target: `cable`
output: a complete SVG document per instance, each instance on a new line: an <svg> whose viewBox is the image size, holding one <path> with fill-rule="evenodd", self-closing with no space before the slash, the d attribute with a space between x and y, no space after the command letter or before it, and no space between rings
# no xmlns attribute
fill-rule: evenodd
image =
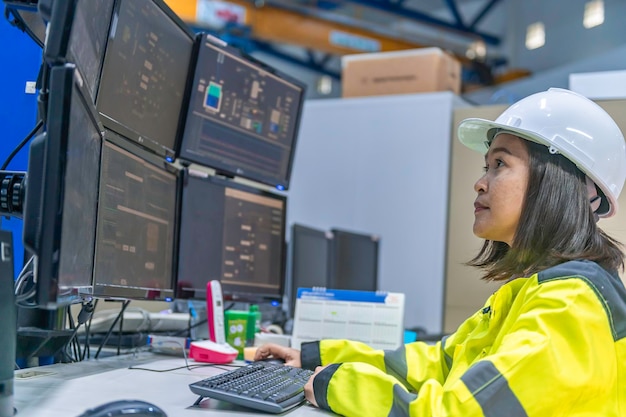
<svg viewBox="0 0 626 417"><path fill-rule="evenodd" d="M97 360L102 349L105 345L114 329L118 321L121 320L120 327L120 334L123 328L123 315L131 300L122 300L122 307L118 315L111 325L103 340L100 344L96 353L95 358ZM119 345L118 347L118 356L119 354Z"/></svg>
<svg viewBox="0 0 626 417"><path fill-rule="evenodd" d="M19 284L16 280L16 299L15 297L16 304L20 305L25 302L26 302L36 294L36 285L27 280L35 275L33 275L32 271L27 271L24 276L20 278ZM30 283L32 284L30 289L26 293L22 293L23 288L24 288Z"/></svg>
<svg viewBox="0 0 626 417"><path fill-rule="evenodd" d="M24 266L14 284L15 297L16 305L23 308L37 308L37 304L28 302L36 293L36 286L34 280L34 274L31 266L35 257L31 255L31 257ZM28 287L30 283L30 289L25 293L23 293L24 289Z"/></svg>
<svg viewBox="0 0 626 417"><path fill-rule="evenodd" d="M39 130L44 125L43 120L39 120L35 126L27 136L22 141L11 153L0 168L0 170L5 170L11 161L14 157L30 140Z"/></svg>
<svg viewBox="0 0 626 417"><path fill-rule="evenodd" d="M74 328L74 321L71 315L70 309L67 310L70 323L70 328L74 329L74 334L70 340L74 347L74 354L77 362L83 360L85 356L85 352L87 349L87 344L84 351L81 351L80 343L77 334L79 327L89 321L92 316L95 307L92 301L90 301L82 303L80 312L78 314L76 321L76 327Z"/></svg>
<svg viewBox="0 0 626 417"><path fill-rule="evenodd" d="M179 330L171 334L171 336L180 336L184 334L189 336L191 329L192 329L197 327L208 323L208 319L203 319L189 326L185 329Z"/></svg>
<svg viewBox="0 0 626 417"><path fill-rule="evenodd" d="M18 290L20 283L28 268L30 267L34 260L34 255L30 257L30 258L24 266L20 272L17 279L16 278L15 287L15 295L19 295Z"/></svg>
<svg viewBox="0 0 626 417"><path fill-rule="evenodd" d="M83 302L82 305L81 309L78 315L77 320L78 325L80 325L86 323L91 317L95 309L95 306L92 301L87 301L89 302Z"/></svg>
<svg viewBox="0 0 626 417"><path fill-rule="evenodd" d="M70 363L77 362L78 362L78 360L67 352L69 346L72 345L72 342L76 336L79 327L76 327L73 331L70 337L67 342L56 351L54 352L52 356L55 357L60 351L67 360L68 358ZM74 344L74 349L76 349L76 347Z"/></svg>
<svg viewBox="0 0 626 417"><path fill-rule="evenodd" d="M90 340L89 342L90 336L91 325L93 318L93 312L92 312L85 326L85 346L83 350L83 355L81 359L82 360L86 359L85 358L85 357L90 358ZM93 311L95 312L98 303L98 299L95 299L93 306Z"/></svg>
<svg viewBox="0 0 626 417"><path fill-rule="evenodd" d="M78 362L81 355L80 348L77 349L76 337L79 325L75 325L74 320L72 316L70 308L66 308L67 315L69 323L69 326L73 331L72 335L65 345L64 349L65 349L67 356L71 358L73 362ZM72 346L74 356L67 354L67 350Z"/></svg>

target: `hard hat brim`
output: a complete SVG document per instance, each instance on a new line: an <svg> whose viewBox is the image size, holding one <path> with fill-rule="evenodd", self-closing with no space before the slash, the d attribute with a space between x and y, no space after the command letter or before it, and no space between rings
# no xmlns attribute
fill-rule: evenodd
<svg viewBox="0 0 626 417"><path fill-rule="evenodd" d="M461 143L472 150L485 154L488 150L489 144L493 139L494 135L499 132L506 132L524 139L547 146L551 145L550 141L532 132L484 119L476 118L469 118L461 122L458 128L458 136Z"/></svg>

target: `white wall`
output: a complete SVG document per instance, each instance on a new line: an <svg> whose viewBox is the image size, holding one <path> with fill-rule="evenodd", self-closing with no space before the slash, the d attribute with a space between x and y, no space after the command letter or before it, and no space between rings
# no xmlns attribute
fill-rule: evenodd
<svg viewBox="0 0 626 417"><path fill-rule="evenodd" d="M405 327L423 326L430 332L442 332L442 324L450 147L453 107L465 105L450 92L436 93L363 98L308 101L305 105L288 197L287 221L289 225L295 222L325 230L335 227L380 236L379 290L406 293Z"/></svg>
<svg viewBox="0 0 626 417"><path fill-rule="evenodd" d="M569 88L569 74L574 73L579 73L599 71L605 71L626 69L626 44L592 58L583 59L547 70L523 79L475 91L464 95L465 99L475 104L511 104L520 99L536 92L543 91L551 87Z"/></svg>

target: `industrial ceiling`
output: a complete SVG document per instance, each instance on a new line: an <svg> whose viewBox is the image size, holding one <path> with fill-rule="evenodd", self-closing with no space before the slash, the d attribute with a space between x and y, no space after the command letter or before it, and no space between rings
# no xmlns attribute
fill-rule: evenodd
<svg viewBox="0 0 626 417"><path fill-rule="evenodd" d="M307 67L320 73L339 78L339 73L332 63L334 57L353 53L387 51L436 46L456 55L463 64L464 71L474 72L474 79L487 86L493 82L492 72L495 67L505 64L507 60L498 54L468 54L468 49L477 44L482 46L483 50L496 51L501 42L500 34L481 29L481 23L502 0L237 0L221 1L199 0L165 0L175 12L195 28L214 31L216 35L249 52L259 50ZM284 49L285 45L298 47L300 51L293 53L294 49Z"/></svg>

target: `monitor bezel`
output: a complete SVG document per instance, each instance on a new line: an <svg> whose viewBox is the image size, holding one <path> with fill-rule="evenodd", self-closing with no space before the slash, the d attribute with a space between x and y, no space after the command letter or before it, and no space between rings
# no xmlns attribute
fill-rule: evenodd
<svg viewBox="0 0 626 417"><path fill-rule="evenodd" d="M196 38L196 43L191 65L185 101L186 105L182 112L183 127L179 132L176 145L177 152L176 157L184 163L188 164L192 163L213 168L218 174L231 178L238 177L273 187L280 191L285 191L289 189L300 128L307 88L306 84L292 76L263 62L240 49L208 33L199 33ZM183 141L185 137L185 127L189 114L189 106L195 84L197 66L202 47L205 42L209 42L216 48L256 65L261 69L301 89L298 105L298 112L294 129L294 134L289 153L285 178L276 180L249 173L242 174L239 166L209 163L202 158L195 158L183 152Z"/></svg>
<svg viewBox="0 0 626 417"><path fill-rule="evenodd" d="M24 210L24 244L36 257L35 267L36 271L36 303L41 308L52 309L83 301L93 295L93 257L95 253L95 246L92 254L91 285L73 287L77 290L61 297L59 290L59 276L61 241L64 188L66 168L66 160L64 156L68 150L68 139L74 88L77 88L78 95L92 122L100 134L100 153L102 149L103 129L90 96L73 64L52 67L50 74L50 90L48 106L48 123L46 132L37 137L31 146L31 152L29 158L29 178L35 181L28 181L26 189L26 202ZM41 167L43 176L34 179L30 167L33 163ZM93 214L97 217L97 203ZM35 206L36 214L29 207ZM93 237L95 245L95 229Z"/></svg>
<svg viewBox="0 0 626 417"><path fill-rule="evenodd" d="M27 3L17 0L3 0L5 7L5 17L13 25L21 28L39 47L43 48L45 43L46 29L46 25L43 16L38 7L38 2L32 0ZM10 15L15 19L10 21Z"/></svg>
<svg viewBox="0 0 626 417"><path fill-rule="evenodd" d="M71 62L70 51L70 42L72 38L72 33L74 29L74 21L79 0L65 0L61 1L53 1L50 13L50 19L47 26L47 33L43 50L44 61L51 65L63 64ZM111 22L118 0L104 0L111 2L111 13L108 17L106 32L106 39L99 57L98 67L96 76L95 85L89 87L92 91L91 95L94 101L97 96L104 59L109 36ZM77 65L79 73L85 78L84 69Z"/></svg>
<svg viewBox="0 0 626 417"><path fill-rule="evenodd" d="M304 234L318 238L323 238L326 243L326 271L325 282L321 287L330 288L331 258L332 240L329 233L325 230L315 228L298 223L293 223L291 228L290 251L291 270L290 281L289 307L291 316L293 317L295 313L295 307L297 296L297 292L298 288L295 284L296 268L296 255L297 239ZM307 285L306 287L311 287Z"/></svg>
<svg viewBox="0 0 626 417"><path fill-rule="evenodd" d="M177 154L178 140L183 125L184 127L185 114L183 110L186 106L186 102L187 92L189 88L189 76L194 60L194 50L197 36L189 26L162 0L148 0L159 8L176 25L188 36L192 43L192 48L188 65L187 77L182 96L181 110L178 119L173 148L168 147L151 138L145 136L128 127L102 112L96 100L96 106L103 125L106 129L116 133L132 143L160 156L164 157L166 161L171 162L175 160ZM111 36L112 28L110 24L109 31L109 35L107 39L107 47L105 51L101 66L101 80L104 69ZM122 2L131 0L116 0L112 12L113 19L117 19Z"/></svg>
<svg viewBox="0 0 626 417"><path fill-rule="evenodd" d="M375 243L376 256L374 260L375 282L375 288L364 289L357 289L355 290L370 291L377 291L380 281L379 264L380 266L380 240L379 235L362 233L344 229L333 228L329 231L332 235L332 241L330 251L330 263L329 284L331 288L338 289L345 289L347 288L342 288L337 285L339 281L337 277L337 251L336 246L342 237L348 237L352 239L356 239Z"/></svg>
<svg viewBox="0 0 626 417"><path fill-rule="evenodd" d="M67 0L63 1L53 1L50 15L50 19L47 26L47 32L44 47L44 60L50 64L66 63L68 58L69 41L71 34L76 5L78 0Z"/></svg>
<svg viewBox="0 0 626 417"><path fill-rule="evenodd" d="M97 299L114 300L136 300L159 301L173 301L175 293L178 250L178 232L180 221L180 196L182 185L182 178L181 171L173 165L164 160L153 153L135 146L117 133L104 128L103 154L106 143L110 143L156 167L175 176L176 180L174 224L172 248L172 261L169 287L165 289L152 289L105 285L99 285L96 276L96 255L98 251L98 239L99 224L96 225L96 243L94 253L93 297ZM100 187L104 186L101 179Z"/></svg>
<svg viewBox="0 0 626 417"><path fill-rule="evenodd" d="M181 226L183 214L183 202L185 187L191 175L196 179L225 188L231 188L257 195L274 199L279 200L283 203L283 212L281 228L281 247L279 288L274 292L251 292L236 290L230 285L222 283L222 289L224 300L242 302L257 302L276 301L282 304L282 299L286 285L286 269L287 249L285 237L286 233L287 201L287 195L272 192L220 176L210 175L204 173L198 174L194 174L194 169L185 168L183 171L183 185L181 188L179 204L180 211L179 222ZM191 296L183 296L177 287L176 299L206 299L206 288L203 293L201 288L194 290L197 295ZM179 229L178 244L179 249L183 238L180 233L182 232L182 225ZM176 280L179 281L179 269L177 268L176 272L177 276ZM198 296L198 292L202 294Z"/></svg>

